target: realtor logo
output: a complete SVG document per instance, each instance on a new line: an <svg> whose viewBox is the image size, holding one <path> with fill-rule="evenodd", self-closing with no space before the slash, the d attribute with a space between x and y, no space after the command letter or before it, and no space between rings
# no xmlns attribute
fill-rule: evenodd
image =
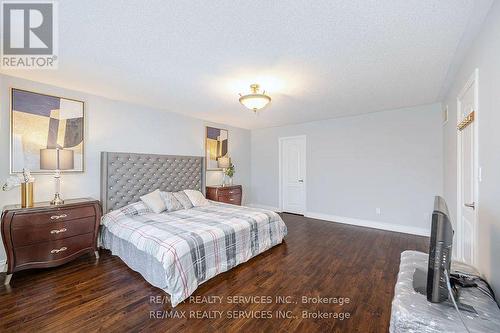
<svg viewBox="0 0 500 333"><path fill-rule="evenodd" d="M57 68L57 52L56 5L55 1L2 1L2 49L1 68L8 68L35 69L53 69Z"/></svg>

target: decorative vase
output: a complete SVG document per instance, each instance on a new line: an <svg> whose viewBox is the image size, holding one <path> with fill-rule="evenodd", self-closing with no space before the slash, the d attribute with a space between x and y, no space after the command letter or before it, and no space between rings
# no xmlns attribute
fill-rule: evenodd
<svg viewBox="0 0 500 333"><path fill-rule="evenodd" d="M233 184L233 177L229 177L228 175L227 179L228 177L228 186L232 186Z"/></svg>
<svg viewBox="0 0 500 333"><path fill-rule="evenodd" d="M34 184L33 182L30 182L26 183L21 183L21 206L22 208L33 207L33 190Z"/></svg>

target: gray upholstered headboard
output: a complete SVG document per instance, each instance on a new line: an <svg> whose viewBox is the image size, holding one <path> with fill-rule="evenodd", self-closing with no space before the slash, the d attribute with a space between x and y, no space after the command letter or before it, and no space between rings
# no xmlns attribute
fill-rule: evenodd
<svg viewBox="0 0 500 333"><path fill-rule="evenodd" d="M196 189L205 193L205 181L204 158L197 156L182 156L127 153L101 152L101 200L103 213L118 209L131 203L138 202L141 196L158 189L165 191L178 191L186 189Z"/></svg>

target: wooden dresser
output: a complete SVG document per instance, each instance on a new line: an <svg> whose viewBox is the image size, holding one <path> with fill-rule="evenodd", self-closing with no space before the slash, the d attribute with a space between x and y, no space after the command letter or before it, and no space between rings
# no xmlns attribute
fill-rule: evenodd
<svg viewBox="0 0 500 333"><path fill-rule="evenodd" d="M54 267L68 262L83 254L94 252L98 259L97 238L101 215L101 207L99 201L88 198L82 199L66 200L64 205L54 206L47 202L35 204L32 208L22 208L18 205L6 206L2 212L1 229L3 242L6 250L8 269L5 284L9 284L13 273L25 269Z"/></svg>
<svg viewBox="0 0 500 333"><path fill-rule="evenodd" d="M238 205L241 205L242 195L242 185L235 185L231 186L206 186L206 195L207 199L215 201L221 202Z"/></svg>

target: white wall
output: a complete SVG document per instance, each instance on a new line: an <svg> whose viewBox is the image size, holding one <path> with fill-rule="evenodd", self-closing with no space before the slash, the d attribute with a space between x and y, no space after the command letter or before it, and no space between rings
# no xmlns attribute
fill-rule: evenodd
<svg viewBox="0 0 500 333"><path fill-rule="evenodd" d="M236 168L234 183L244 185L243 202L248 196L250 180L250 131L223 125L216 124L178 114L125 103L87 94L16 78L0 75L0 184L9 176L9 94L12 87L85 101L86 122L85 127L85 173L71 174L62 176L62 194L64 198L86 197L90 196L98 199L100 195L99 177L100 151L134 152L204 156L204 147L205 125L218 126L229 130L229 151ZM53 177L39 174L36 178L35 189L35 201L45 201L53 198ZM8 192L0 192L0 206L20 202L19 189L14 189ZM207 172L207 184L219 184L221 172ZM0 264L5 258L4 248L0 245Z"/></svg>
<svg viewBox="0 0 500 333"><path fill-rule="evenodd" d="M307 135L307 209L308 215L326 218L331 215L335 220L339 217L381 222L386 224L377 225L390 229L422 234L428 233L433 202L433 196L442 192L442 141L440 104L417 107L307 123L291 126L254 130L251 134L252 159L251 166L252 173L251 204L263 206L279 207L278 162L278 137L301 135ZM376 215L376 208L381 208L381 215Z"/></svg>
<svg viewBox="0 0 500 333"><path fill-rule="evenodd" d="M500 253L500 107L500 3L495 1L482 29L465 58L446 97L445 103L449 108L449 121L444 128L444 194L453 218L456 222L457 192L457 147L456 142L457 106L456 99L460 91L477 67L479 71L479 108L478 113L479 143L479 164L482 168L482 181L479 185L479 202L478 206L479 222L479 243L478 254L480 272L484 274L492 285L496 293L500 294L500 266L497 258Z"/></svg>

